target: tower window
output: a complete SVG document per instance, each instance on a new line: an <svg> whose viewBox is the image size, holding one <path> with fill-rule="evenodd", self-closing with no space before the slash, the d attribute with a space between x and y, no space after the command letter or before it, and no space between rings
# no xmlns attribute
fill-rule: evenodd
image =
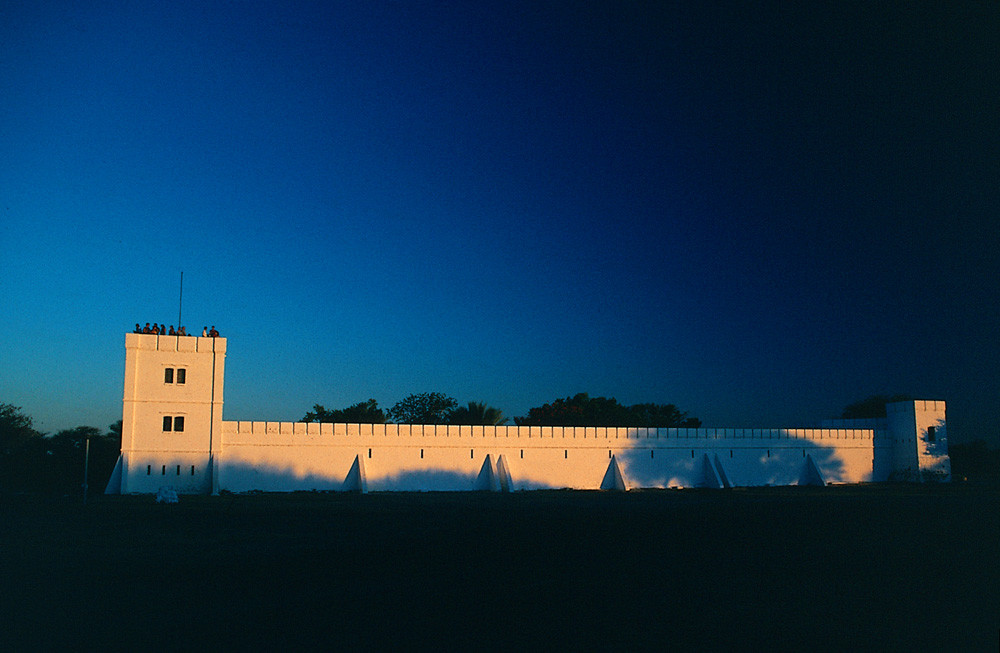
<svg viewBox="0 0 1000 653"><path fill-rule="evenodd" d="M165 368L164 373L164 383L168 384L173 383L174 379L174 368Z"/></svg>
<svg viewBox="0 0 1000 653"><path fill-rule="evenodd" d="M184 431L184 424L185 418L182 416L163 416L163 431L166 432L171 431L180 432Z"/></svg>
<svg viewBox="0 0 1000 653"><path fill-rule="evenodd" d="M178 368L176 372L176 384L185 384L186 380L186 368Z"/></svg>
<svg viewBox="0 0 1000 653"><path fill-rule="evenodd" d="M927 429L927 442L936 442L936 426L929 426Z"/></svg>
<svg viewBox="0 0 1000 653"><path fill-rule="evenodd" d="M167 432L172 430L172 426L173 418L170 416L163 416L163 431Z"/></svg>
<svg viewBox="0 0 1000 653"><path fill-rule="evenodd" d="M179 432L184 431L184 416L178 416L174 418L174 431Z"/></svg>

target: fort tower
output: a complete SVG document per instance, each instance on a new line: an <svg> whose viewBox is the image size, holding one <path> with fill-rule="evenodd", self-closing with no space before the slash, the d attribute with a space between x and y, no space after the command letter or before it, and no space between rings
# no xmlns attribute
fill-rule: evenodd
<svg viewBox="0 0 1000 653"><path fill-rule="evenodd" d="M110 490L118 481L121 493L156 492L158 488L168 486L185 493L217 493L217 462L221 449L224 367L226 340L222 338L153 335L128 333L126 337L126 349L121 456L109 485Z"/></svg>
<svg viewBox="0 0 1000 653"><path fill-rule="evenodd" d="M887 434L892 440L892 469L888 480L911 481L950 481L950 460L947 447L946 406L944 401L915 400L887 404Z"/></svg>

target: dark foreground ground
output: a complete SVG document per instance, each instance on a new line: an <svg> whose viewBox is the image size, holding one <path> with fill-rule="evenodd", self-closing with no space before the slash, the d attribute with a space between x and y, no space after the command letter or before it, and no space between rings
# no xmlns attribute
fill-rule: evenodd
<svg viewBox="0 0 1000 653"><path fill-rule="evenodd" d="M183 497L178 505L156 505L151 497L96 497L84 508L77 497L0 496L0 650L40 650L66 646L75 650L324 650L367 649L508 650L967 650L997 651L1000 622L1000 490L954 485L603 493L577 492L401 494L309 494Z"/></svg>

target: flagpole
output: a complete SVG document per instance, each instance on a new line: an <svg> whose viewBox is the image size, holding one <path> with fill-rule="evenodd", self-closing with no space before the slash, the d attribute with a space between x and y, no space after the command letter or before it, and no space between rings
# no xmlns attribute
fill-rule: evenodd
<svg viewBox="0 0 1000 653"><path fill-rule="evenodd" d="M181 327L182 306L183 294L183 271L181 271L180 282L180 289L179 308L178 317L177 330L179 331Z"/></svg>

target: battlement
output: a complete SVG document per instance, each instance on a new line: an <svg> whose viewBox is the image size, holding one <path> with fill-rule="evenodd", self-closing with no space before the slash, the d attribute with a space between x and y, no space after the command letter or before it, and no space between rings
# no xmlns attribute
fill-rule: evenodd
<svg viewBox="0 0 1000 653"><path fill-rule="evenodd" d="M871 440L877 435L877 429L865 428L761 429L757 428L657 428L633 427L535 426L516 426L385 424L240 421L236 422L223 422L223 434L233 440L277 443L290 436L316 436L324 438L374 437L379 438L492 439L559 440L595 441L600 440L716 440L742 439L753 440Z"/></svg>
<svg viewBox="0 0 1000 653"><path fill-rule="evenodd" d="M226 353L226 339L221 337L186 336L126 333L126 349L134 349L148 351L163 351L201 353Z"/></svg>

